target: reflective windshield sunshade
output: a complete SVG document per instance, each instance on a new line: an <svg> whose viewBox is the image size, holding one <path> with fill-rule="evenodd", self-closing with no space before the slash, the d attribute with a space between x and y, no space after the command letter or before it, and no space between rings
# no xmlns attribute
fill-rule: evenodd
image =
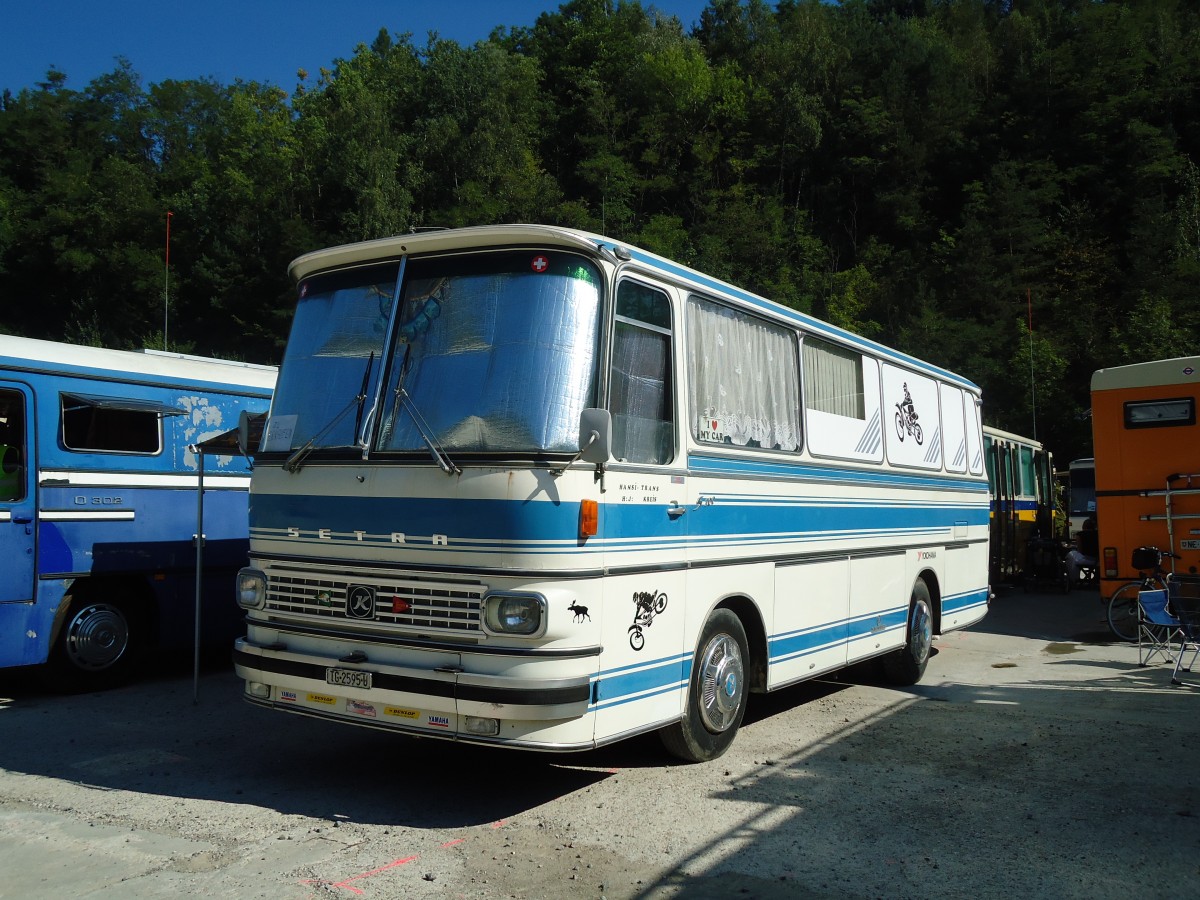
<svg viewBox="0 0 1200 900"><path fill-rule="evenodd" d="M602 278L595 265L575 254L540 250L518 250L408 261L402 290L396 341L381 402L381 427L375 449L383 451L425 451L427 436L446 452L573 452L578 449L579 413L594 404Z"/></svg>
<svg viewBox="0 0 1200 900"><path fill-rule="evenodd" d="M273 403L263 449L269 451L288 451L311 442L314 447L353 447L364 383L372 378L376 382L394 299L399 264L393 263L315 276L300 283L298 304ZM374 390L367 383L368 397Z"/></svg>

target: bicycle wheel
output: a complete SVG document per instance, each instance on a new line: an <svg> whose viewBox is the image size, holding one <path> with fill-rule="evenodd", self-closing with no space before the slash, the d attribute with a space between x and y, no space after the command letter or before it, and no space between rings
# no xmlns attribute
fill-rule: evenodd
<svg viewBox="0 0 1200 900"><path fill-rule="evenodd" d="M1108 621L1111 629L1118 639L1133 642L1138 639L1138 595L1141 590L1164 587L1163 583L1156 581L1134 581L1127 583L1114 592L1108 604Z"/></svg>

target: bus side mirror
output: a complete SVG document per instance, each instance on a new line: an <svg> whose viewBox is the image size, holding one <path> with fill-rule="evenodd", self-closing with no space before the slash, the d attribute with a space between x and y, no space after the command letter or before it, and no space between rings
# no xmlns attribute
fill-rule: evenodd
<svg viewBox="0 0 1200 900"><path fill-rule="evenodd" d="M239 452L245 457L249 455L250 431L250 421L251 417L248 410L242 409L239 415L237 430L237 444Z"/></svg>
<svg viewBox="0 0 1200 900"><path fill-rule="evenodd" d="M602 465L606 464L612 457L611 437L612 427L611 415L607 409L589 408L582 411L580 417L579 458L587 462Z"/></svg>

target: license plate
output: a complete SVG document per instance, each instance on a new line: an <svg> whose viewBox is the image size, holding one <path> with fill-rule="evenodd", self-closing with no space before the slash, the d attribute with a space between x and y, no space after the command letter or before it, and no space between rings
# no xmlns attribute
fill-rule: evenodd
<svg viewBox="0 0 1200 900"><path fill-rule="evenodd" d="M1186 550L1200 550L1200 540L1183 540L1180 544L1181 549Z"/></svg>
<svg viewBox="0 0 1200 900"><path fill-rule="evenodd" d="M326 680L327 684L365 690L369 690L372 685L372 673L364 671L335 668L326 668Z"/></svg>

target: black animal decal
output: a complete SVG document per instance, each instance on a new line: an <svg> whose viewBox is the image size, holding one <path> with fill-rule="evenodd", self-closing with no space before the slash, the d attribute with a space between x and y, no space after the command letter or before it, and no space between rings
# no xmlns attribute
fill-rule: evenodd
<svg viewBox="0 0 1200 900"><path fill-rule="evenodd" d="M590 616L588 612L588 607L579 605L575 601L567 608L573 612L573 622L583 622L585 619L590 621Z"/></svg>

